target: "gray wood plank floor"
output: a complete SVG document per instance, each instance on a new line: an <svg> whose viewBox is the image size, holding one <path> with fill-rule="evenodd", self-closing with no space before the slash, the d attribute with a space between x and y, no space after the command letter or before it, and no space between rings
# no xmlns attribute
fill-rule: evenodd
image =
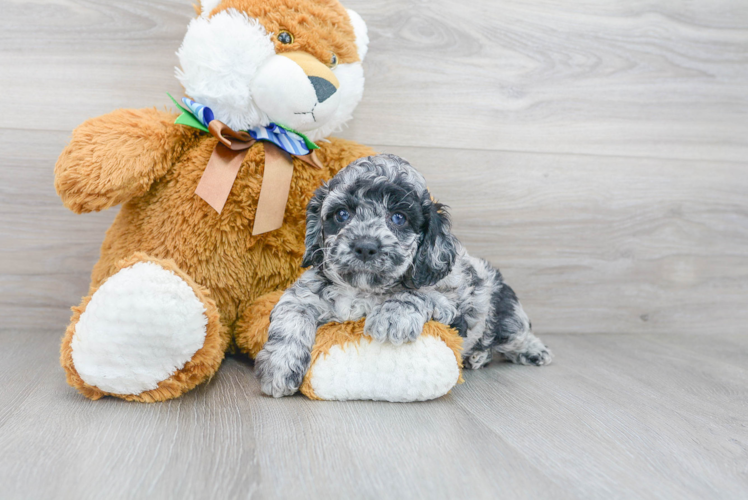
<svg viewBox="0 0 748 500"><path fill-rule="evenodd" d="M543 369L496 363L481 371L466 373L466 382L438 401L410 404L312 402L300 396L278 400L262 397L248 361L229 358L211 383L179 399L159 405L132 404L112 399L90 402L68 389L56 361L58 343L54 332L24 333L2 332L0 358L0 482L3 498L498 498L745 498L748 488L746 411L748 407L748 339L743 335L720 335L718 343L697 335L546 334L546 339L560 361Z"/></svg>
<svg viewBox="0 0 748 500"><path fill-rule="evenodd" d="M211 383L178 400L158 405L130 404L115 400L87 401L66 385L57 361L59 340L74 305L86 291L103 236L117 210L77 217L63 208L52 187L52 166L75 125L119 107L167 106L166 92L181 93L173 74L176 51L192 13L190 0L0 0L0 288L0 498L452 498L748 498L748 93L748 3L731 0L668 2L664 0L551 2L546 0L421 1L417 0L345 1L368 21L371 39L364 99L344 136L406 157L423 171L435 196L452 207L455 231L472 253L497 264L523 300L539 335L554 349L556 362L543 370L498 363L473 374L443 399L423 404L321 403L295 397L278 401L261 396L249 360L229 358Z"/></svg>

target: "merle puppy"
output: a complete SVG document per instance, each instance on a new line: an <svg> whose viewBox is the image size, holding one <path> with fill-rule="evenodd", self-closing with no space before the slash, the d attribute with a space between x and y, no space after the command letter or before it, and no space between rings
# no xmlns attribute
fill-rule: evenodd
<svg viewBox="0 0 748 500"><path fill-rule="evenodd" d="M540 365L551 363L551 353L532 332L530 322L512 289L505 284L500 273L484 260L469 256L451 232L448 216L444 206L432 200L423 177L406 160L394 155L379 155L357 160L342 170L327 184L318 189L307 207L306 249L302 265L311 267L284 294L272 312L268 340L255 362L263 393L277 397L293 394L297 391L308 368L318 326L330 322L341 322L366 318L364 331L374 339L399 344L416 340L426 322L432 319L454 327L463 338L463 359L466 367L476 369L489 363L493 349L514 363Z"/></svg>

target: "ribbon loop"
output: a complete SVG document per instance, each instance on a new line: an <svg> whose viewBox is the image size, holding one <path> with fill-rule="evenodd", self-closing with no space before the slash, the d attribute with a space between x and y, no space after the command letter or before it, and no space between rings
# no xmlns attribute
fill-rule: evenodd
<svg viewBox="0 0 748 500"><path fill-rule="evenodd" d="M220 214L226 202L247 152L258 140L263 142L265 153L265 168L254 221L252 235L257 235L277 229L281 227L290 190L293 171L293 156L315 169L322 169L323 165L316 156L315 150L320 148L302 133L283 126L272 123L266 127L258 127L245 131L236 131L224 123L216 119L211 109L186 97L182 99L186 109L170 95L168 96L183 113L174 122L208 132L218 140L196 189L195 193L203 199Z"/></svg>
<svg viewBox="0 0 748 500"><path fill-rule="evenodd" d="M256 141L250 134L244 131L235 131L231 128L222 122L214 119L208 125L209 132L221 142L225 146L235 151L239 151L250 148ZM229 140L234 138L234 141Z"/></svg>
<svg viewBox="0 0 748 500"><path fill-rule="evenodd" d="M317 169L322 169L323 166L317 157L315 151L311 151L309 154L301 156L302 155L296 155L297 158L303 162Z"/></svg>

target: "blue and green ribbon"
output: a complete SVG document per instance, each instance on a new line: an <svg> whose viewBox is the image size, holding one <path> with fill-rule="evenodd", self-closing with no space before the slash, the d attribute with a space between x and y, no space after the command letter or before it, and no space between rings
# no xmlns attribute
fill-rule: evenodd
<svg viewBox="0 0 748 500"><path fill-rule="evenodd" d="M279 124L271 123L266 127L256 127L246 131L256 140L271 142L288 153L297 156L304 156L319 148L315 143L299 132ZM209 123L216 118L210 108L185 97L182 100L183 106L167 93L178 109L182 111L175 123L191 127L209 133Z"/></svg>

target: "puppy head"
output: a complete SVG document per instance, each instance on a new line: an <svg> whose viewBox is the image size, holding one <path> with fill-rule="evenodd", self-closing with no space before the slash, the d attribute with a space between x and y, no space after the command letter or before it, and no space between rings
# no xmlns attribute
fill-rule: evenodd
<svg viewBox="0 0 748 500"><path fill-rule="evenodd" d="M176 73L188 96L211 109L217 119L237 130L244 130L275 123L303 132L313 140L324 138L348 121L362 96L364 84L362 62L367 50L368 39L366 25L356 12L344 9L338 0L202 0L200 15L191 22L177 55L181 64Z"/></svg>
<svg viewBox="0 0 748 500"><path fill-rule="evenodd" d="M444 207L432 200L423 177L406 160L394 155L379 155L357 160L339 172L329 183L318 189L307 208L306 249L302 265L317 267L332 281L371 291L398 285L414 288L433 285L448 275L456 259L458 244L451 232L448 215Z"/></svg>

